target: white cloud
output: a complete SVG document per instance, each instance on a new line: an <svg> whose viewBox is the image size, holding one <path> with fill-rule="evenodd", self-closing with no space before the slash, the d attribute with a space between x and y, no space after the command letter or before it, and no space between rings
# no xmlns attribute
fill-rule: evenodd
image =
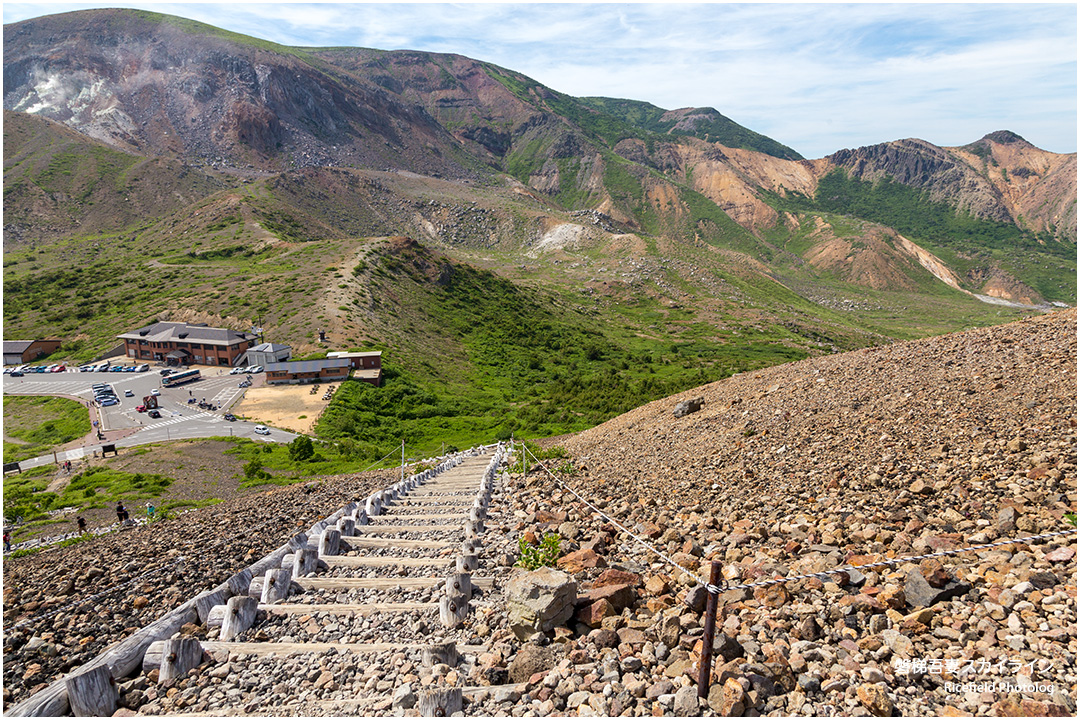
<svg viewBox="0 0 1080 720"><path fill-rule="evenodd" d="M200 20L228 29L291 45L341 45L457 53L510 68L571 95L608 95L649 101L662 107L711 106L740 123L814 158L848 147L918 136L939 144L965 143L996 129L1011 129L1046 149L1068 153L1076 150L1076 6L1065 4L722 4L617 4L475 3L471 4L211 3L126 3ZM5 3L4 22L94 5Z"/></svg>

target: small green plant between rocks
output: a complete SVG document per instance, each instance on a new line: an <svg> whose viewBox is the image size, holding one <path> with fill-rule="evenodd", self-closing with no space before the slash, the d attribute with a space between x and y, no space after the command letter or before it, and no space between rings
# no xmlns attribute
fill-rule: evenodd
<svg viewBox="0 0 1080 720"><path fill-rule="evenodd" d="M519 558L516 565L530 571L545 567L554 567L558 558L561 539L558 533L553 532L545 534L539 545L535 546L528 543L524 537L519 538Z"/></svg>

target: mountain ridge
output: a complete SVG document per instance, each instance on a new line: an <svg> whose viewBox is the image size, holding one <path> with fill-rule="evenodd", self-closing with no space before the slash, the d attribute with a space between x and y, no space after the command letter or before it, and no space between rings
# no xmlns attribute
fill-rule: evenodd
<svg viewBox="0 0 1080 720"><path fill-rule="evenodd" d="M47 312L34 306L49 263L92 262L104 272L138 249L154 272L188 288L170 287L161 299L134 292L139 321L164 313L189 313L205 303L204 317L235 318L305 337L318 324L338 343L360 342L347 317L357 287L320 278L326 267L350 267L367 237L403 236L525 286L545 287L600 316L625 312L626 303L657 304L669 318L680 307L705 325L758 316L774 327L800 326L803 340L907 337L896 317L927 333L987 322L1005 307L979 307L976 296L992 297L1029 308L1075 302L1075 170L1075 156L1043 152L1009 131L996 131L962 148L940 148L918 140L894 141L814 160L715 142L714 124L764 143L773 143L708 108L666 110L638 101L570 97L512 70L453 54L356 48L290 48L158 14L117 10L68 13L5 26L5 109L23 111L11 125L29 134L63 136L48 117L96 139L66 167L43 142L19 156L16 144L5 143L5 264L10 284L5 320L14 331L73 329L74 308ZM256 294L245 307L228 296L244 288L225 271L230 263L271 287L296 287L274 273L291 273L295 261L311 279L319 311ZM91 164L105 150L122 153L139 167L170 168L131 184L124 169ZM86 189L88 176L116 191L72 205L67 198ZM169 269L179 264L201 269L182 280ZM932 218L937 224L895 225L893 219ZM170 174L199 179L191 188L175 184ZM130 203L135 188L159 200ZM84 323L89 344L106 341ZM317 262L312 245L325 246L327 260ZM603 111L604 103L622 105L618 114ZM836 198L823 196L822 187L843 191ZM926 323L929 306L943 317Z"/></svg>

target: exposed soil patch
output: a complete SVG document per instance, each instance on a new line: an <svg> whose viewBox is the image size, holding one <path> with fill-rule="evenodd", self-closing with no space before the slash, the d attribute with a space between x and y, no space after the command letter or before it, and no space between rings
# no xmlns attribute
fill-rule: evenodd
<svg viewBox="0 0 1080 720"><path fill-rule="evenodd" d="M249 389L242 400L233 406L233 412L255 421L296 432L310 434L318 418L330 401L323 399L328 388L336 390L340 383L332 384L273 386L267 386Z"/></svg>

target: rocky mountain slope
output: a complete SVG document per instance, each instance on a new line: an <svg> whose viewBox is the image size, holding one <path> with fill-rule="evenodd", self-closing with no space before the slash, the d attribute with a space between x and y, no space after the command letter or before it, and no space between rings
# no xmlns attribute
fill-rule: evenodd
<svg viewBox="0 0 1080 720"><path fill-rule="evenodd" d="M1064 513L1076 511L1076 314L1070 310L1003 326L806 361L739 376L641 407L584 433L559 441L572 453L575 473L566 483L691 571L707 574L709 560L722 561L725 583L748 582L1069 529ZM722 657L716 675L725 688L709 704L719 714L780 711L788 715L855 714L898 715L1075 714L1076 574L1075 535L1047 542L1008 546L823 580L808 579L778 587L728 591L721 596ZM618 551L634 554L647 601L655 610L679 584L679 572L623 537ZM540 475L535 482L537 508L570 506L599 526L605 521ZM1034 682L1045 688L1034 693L950 692L945 683ZM1005 671L911 672L912 659L981 667L1005 661ZM677 401L702 398L702 410L679 418L672 414ZM603 552L609 563L618 562L613 545ZM1034 661L1034 670L1015 670Z"/></svg>
<svg viewBox="0 0 1080 720"><path fill-rule="evenodd" d="M69 547L52 549L4 562L4 708L21 701L65 673L97 656L104 649L192 597L195 588L209 589L274 550L299 530L355 498L387 485L387 475L376 471L346 478L301 484L229 500L208 510L185 514L157 525L128 528ZM268 502L275 510L267 516Z"/></svg>
<svg viewBox="0 0 1080 720"><path fill-rule="evenodd" d="M497 547L555 530L564 537L559 567L579 583L574 619L552 632L559 642L516 640L499 609L474 618L468 628L488 639L490 647L458 680L465 683L519 681L524 688L476 695L466 714L691 715L1068 715L1076 713L1076 559L1074 536L1057 538L751 590L730 588L721 594L712 690L706 703L698 704L693 681L701 644L703 595L693 580L639 544L611 520L641 536L691 573L706 574L709 560L720 561L726 585L908 556L1068 529L1065 513L1076 509L1076 313L1065 311L1002 326L815 359L738 376L639 408L577 436L560 439L573 458L547 463L560 480L531 464L511 481L515 506L489 528L485 542ZM5 634L5 702L19 698L185 598L184 589L210 585L282 541L266 528L300 527L378 484L374 478L344 477L233 501L161 525L5 563L5 623L28 622ZM343 684L322 682L321 668L307 678L300 707L284 708L283 673L297 672L297 660L261 660L259 679L236 663L216 660L169 689L139 677L124 684L124 703L151 713L194 711L229 690L234 714L335 714L354 703L367 673L351 658L329 655L311 661L337 665ZM382 710L399 685L430 671L392 668L379 671ZM132 598L132 611L96 603L68 609L71 600L112 588ZM681 418L671 414L676 401L701 396L704 407ZM1038 689L1016 693L985 689L987 683L1038 684ZM951 691L946 683L982 685L983 689ZM174 563L197 548L201 562ZM341 632L313 624L311 634Z"/></svg>
<svg viewBox="0 0 1080 720"><path fill-rule="evenodd" d="M937 148L921 141L900 141L811 160L706 108L667 110L627 100L570 97L513 71L456 55L356 48L288 48L171 16L131 10L96 10L49 16L5 26L5 107L12 129L5 141L5 326L12 335L69 337L69 352L92 358L113 345L116 330L166 316L264 330L304 353L326 350L314 339L322 329L335 347L377 346L395 352L414 368L434 367L412 340L446 323L411 312L438 284L410 287L408 276L384 266L387 237L407 237L455 261L546 294L554 306L590 327L617 328L635 355L713 372L739 367L714 358L756 354L760 339L799 353L816 354L1006 321L1029 312L1076 303L1075 156L1044 153L1010 133L994 133L966 148ZM529 369L544 367L543 353L519 359Z"/></svg>

